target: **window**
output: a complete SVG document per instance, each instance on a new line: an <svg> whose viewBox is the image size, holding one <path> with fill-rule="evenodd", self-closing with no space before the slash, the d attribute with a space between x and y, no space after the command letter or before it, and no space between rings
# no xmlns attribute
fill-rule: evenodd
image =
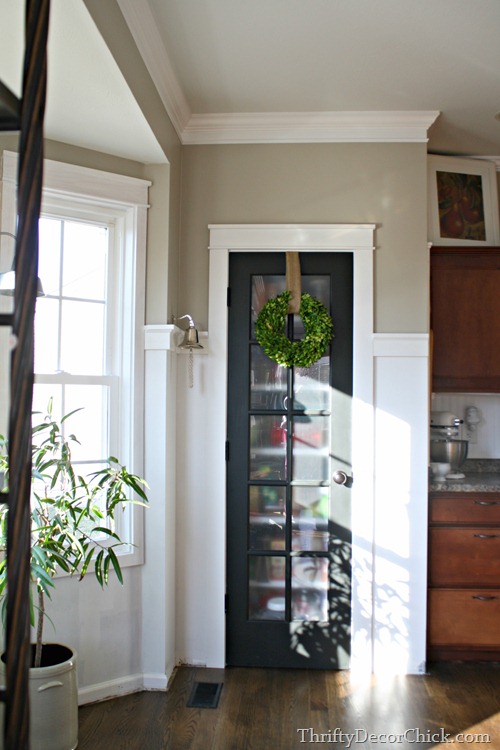
<svg viewBox="0 0 500 750"><path fill-rule="evenodd" d="M72 447L72 457L83 475L99 469L110 455L116 456L131 470L142 476L142 433L144 286L146 201L148 182L46 161L42 209L39 225L39 274L45 294L37 299L35 319L35 381L33 409L45 414L49 399L53 399L53 414L58 417L78 409L66 424L68 431L76 435L80 443ZM142 508L133 506L115 518L118 533L128 543L122 554L121 565L140 563L142 559ZM2 194L13 188L5 176L16 155L4 154ZM15 216L10 219L15 228Z"/></svg>

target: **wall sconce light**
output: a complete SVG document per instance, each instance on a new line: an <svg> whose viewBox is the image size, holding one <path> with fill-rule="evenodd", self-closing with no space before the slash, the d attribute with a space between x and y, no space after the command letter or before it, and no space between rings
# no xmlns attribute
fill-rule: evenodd
<svg viewBox="0 0 500 750"><path fill-rule="evenodd" d="M0 273L0 294L6 296L13 296L15 289L15 279L14 260L11 269L8 271ZM44 296L43 286L39 277L37 279L37 288L36 297ZM16 235L5 231L0 231L0 236L8 236L16 240Z"/></svg>
<svg viewBox="0 0 500 750"><path fill-rule="evenodd" d="M188 374L188 382L189 388L193 388L194 381L193 372L193 349L203 349L203 346L199 342L199 335L195 325L193 319L190 315L186 314L177 318L174 317L174 322L186 319L189 321L189 325L184 334L184 338L179 347L181 349L189 349Z"/></svg>
<svg viewBox="0 0 500 750"><path fill-rule="evenodd" d="M186 349L203 349L203 346L199 342L199 336L198 331L195 326L192 316L186 314L178 318L174 318L175 323L176 322L184 319L188 319L189 323L189 327L185 332L183 341L179 346L179 348Z"/></svg>

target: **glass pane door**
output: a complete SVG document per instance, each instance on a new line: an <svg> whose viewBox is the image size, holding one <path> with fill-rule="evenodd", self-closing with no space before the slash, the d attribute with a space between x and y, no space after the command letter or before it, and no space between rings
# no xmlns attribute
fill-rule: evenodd
<svg viewBox="0 0 500 750"><path fill-rule="evenodd" d="M347 666L350 619L350 539L347 489L331 485L332 472L340 467L350 474L350 393L352 374L352 259L345 255L318 254L302 256L302 291L320 299L332 316L336 336L322 357L309 368L283 367L267 356L255 338L255 321L266 301L285 290L285 254L235 254L231 264L231 299L229 333L228 426L229 448L228 479L228 664L317 667L322 668ZM303 319L298 315L288 315L285 334L293 341L304 337ZM336 330L339 324L343 327L341 336Z"/></svg>

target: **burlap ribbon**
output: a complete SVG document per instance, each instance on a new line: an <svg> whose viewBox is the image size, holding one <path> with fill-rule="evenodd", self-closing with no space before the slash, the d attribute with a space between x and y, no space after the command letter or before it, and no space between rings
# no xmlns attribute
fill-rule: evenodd
<svg viewBox="0 0 500 750"><path fill-rule="evenodd" d="M301 298L301 274L299 252L286 251L286 289L291 292L291 298L289 302L288 311L291 314L299 313Z"/></svg>

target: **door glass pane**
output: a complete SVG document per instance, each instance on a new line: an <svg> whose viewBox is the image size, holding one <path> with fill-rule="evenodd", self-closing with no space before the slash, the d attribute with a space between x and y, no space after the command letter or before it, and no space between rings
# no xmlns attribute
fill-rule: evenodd
<svg viewBox="0 0 500 750"><path fill-rule="evenodd" d="M286 417L279 415L256 415L250 417L250 479L275 479L282 480L286 478L286 445L287 423Z"/></svg>
<svg viewBox="0 0 500 750"><path fill-rule="evenodd" d="M328 559L324 558L303 556L292 558L292 607L291 614L293 620L326 621L328 617Z"/></svg>
<svg viewBox="0 0 500 750"><path fill-rule="evenodd" d="M303 275L301 279L302 294L307 293L321 301L329 311L330 307L330 276ZM305 333L304 326L299 314L294 315L294 338L298 339L303 337Z"/></svg>
<svg viewBox="0 0 500 750"><path fill-rule="evenodd" d="M268 357L259 345L252 345L250 353L250 409L286 409L287 384L287 368L279 365Z"/></svg>
<svg viewBox="0 0 500 750"><path fill-rule="evenodd" d="M327 551L329 535L328 529L329 509L329 487L300 487L294 486L292 492L292 549L307 551Z"/></svg>
<svg viewBox="0 0 500 750"><path fill-rule="evenodd" d="M328 353L308 368L298 368L294 371L293 402L293 408L297 410L322 411L330 411L330 388L329 384L330 372L330 358Z"/></svg>
<svg viewBox="0 0 500 750"><path fill-rule="evenodd" d="M267 556L258 555L249 557L249 619L285 620L285 575L286 561L284 556Z"/></svg>
<svg viewBox="0 0 500 750"><path fill-rule="evenodd" d="M284 275L252 275L252 291L251 330L251 338L255 340L255 322L260 311L267 301L285 291L285 284L286 280Z"/></svg>
<svg viewBox="0 0 500 750"><path fill-rule="evenodd" d="M285 525L286 521L285 504L286 487L268 486L250 486L249 491L249 549L271 550L285 549Z"/></svg>
<svg viewBox="0 0 500 750"><path fill-rule="evenodd" d="M330 418L326 416L296 416L293 422L293 479L300 480L328 481L329 477L330 429Z"/></svg>

